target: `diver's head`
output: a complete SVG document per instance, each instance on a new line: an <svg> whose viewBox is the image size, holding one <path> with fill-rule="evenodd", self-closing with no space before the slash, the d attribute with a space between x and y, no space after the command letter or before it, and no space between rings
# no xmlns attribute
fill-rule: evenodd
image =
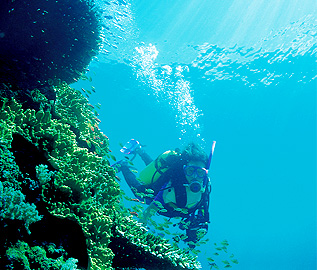
<svg viewBox="0 0 317 270"><path fill-rule="evenodd" d="M204 164L200 167L206 168L208 163L208 157L202 148L198 144L194 143L189 143L184 149L181 154L182 160L183 160L183 164L186 164L190 162L201 162Z"/></svg>
<svg viewBox="0 0 317 270"><path fill-rule="evenodd" d="M194 143L191 143L186 146L181 155L182 156L184 173L189 186L191 191L195 193L200 192L204 192L208 181L208 170L206 169L208 162L208 157L200 146Z"/></svg>
<svg viewBox="0 0 317 270"><path fill-rule="evenodd" d="M196 193L200 192L204 192L208 179L208 170L204 168L204 163L201 161L190 161L185 165L183 167L184 173L189 187L192 192Z"/></svg>

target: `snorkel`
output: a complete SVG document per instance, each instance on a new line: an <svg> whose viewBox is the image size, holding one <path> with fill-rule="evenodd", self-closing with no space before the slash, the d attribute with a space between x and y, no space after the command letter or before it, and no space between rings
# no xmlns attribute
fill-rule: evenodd
<svg viewBox="0 0 317 270"><path fill-rule="evenodd" d="M211 163L211 161L215 147L216 143L216 141L213 141L211 149L209 156L208 161L206 168L208 170L209 170Z"/></svg>

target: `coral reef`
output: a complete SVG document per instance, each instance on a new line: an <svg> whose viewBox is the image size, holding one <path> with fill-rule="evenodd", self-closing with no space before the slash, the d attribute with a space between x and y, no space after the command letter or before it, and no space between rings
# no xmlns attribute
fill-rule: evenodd
<svg viewBox="0 0 317 270"><path fill-rule="evenodd" d="M93 2L88 0L42 1L18 1L10 0L4 2L0 12L0 188L0 269L82 269L99 270L144 268L149 269L196 269L201 268L195 258L171 245L165 240L150 233L132 218L129 212L125 210L121 202L122 192L108 160L112 157L107 136L102 133L98 126L100 121L97 113L80 91L71 88L69 84L84 76L85 68L97 52L100 40L99 31L98 12Z"/></svg>
<svg viewBox="0 0 317 270"><path fill-rule="evenodd" d="M21 171L22 177L27 175L39 184L37 190L42 192L37 199L44 203L50 214L56 217L70 219L80 225L86 241L91 269L98 269L97 265L111 265L112 252L108 248L114 209L114 204L119 193L119 187L115 180L113 171L106 160L96 154L91 153L85 148L78 147L75 134L71 131L69 125L65 124L60 120L52 119L49 112L37 111L29 109L23 111L22 106L13 100L2 103L1 117L2 131L6 133L2 138L2 144L13 149L14 154L22 148L14 149L19 145L33 145L25 148L29 151L23 151L24 158L19 158L19 154L16 154L16 161ZM50 175L43 178L43 170L39 173L40 164L50 165L52 171L45 173ZM31 162L27 155L31 152L33 156L35 152L39 152L38 158ZM35 175L41 176L39 181Z"/></svg>
<svg viewBox="0 0 317 270"><path fill-rule="evenodd" d="M72 102L72 98L80 97L80 93L64 84L57 88L57 104L63 103L59 108L55 107L54 116L48 111L29 109L23 110L22 105L13 100L3 99L0 104L1 148L1 163L3 168L1 177L2 185L1 194L8 190L14 191L19 190L24 193L28 210L32 211L34 218L42 216L42 220L32 221L17 223L12 228L7 216L1 220L2 228L9 231L3 242L4 253L18 245L18 240L14 234L14 229L18 231L24 241L31 249L36 246L43 246L47 243L58 246L65 250L61 259L64 263L70 258L78 259L78 267L86 269L105 269L148 266L152 269L195 269L200 267L194 258L173 247L163 239L152 235L130 217L120 211L119 201L120 189L115 177L115 172L109 165L107 158L108 146L108 141L99 128L92 109L88 104L88 100L82 97L81 107L67 105L62 102ZM16 257L7 256L3 268L8 268ZM25 261L33 251L24 251L18 261ZM118 260L126 253L121 250L129 251L131 260ZM78 147L83 141L91 147Z"/></svg>

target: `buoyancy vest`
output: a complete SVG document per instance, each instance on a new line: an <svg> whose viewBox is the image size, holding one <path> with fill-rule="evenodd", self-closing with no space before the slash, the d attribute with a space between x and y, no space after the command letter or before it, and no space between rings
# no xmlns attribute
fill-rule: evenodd
<svg viewBox="0 0 317 270"><path fill-rule="evenodd" d="M184 204L178 206L189 209L194 207L201 201L204 190L201 191L203 192L198 192L196 193L192 192L188 186L186 186L184 191L186 194L186 199ZM176 208L178 207L177 202L177 190L172 185L172 183L168 183L167 187L165 188L163 192L163 199L165 204L169 204L174 207Z"/></svg>
<svg viewBox="0 0 317 270"><path fill-rule="evenodd" d="M193 212L200 206L205 195L205 191L199 194L191 192L189 188L184 186L187 182L184 174L183 173L183 166L186 161L183 161L181 155L178 151L166 151L153 161L143 170L139 174L138 180L150 188L154 190L154 195L161 193L160 200L164 207L169 212L162 212L161 214L169 217L177 215L180 216L187 216L187 214L182 214L181 212L175 213L176 208L188 209L188 214Z"/></svg>

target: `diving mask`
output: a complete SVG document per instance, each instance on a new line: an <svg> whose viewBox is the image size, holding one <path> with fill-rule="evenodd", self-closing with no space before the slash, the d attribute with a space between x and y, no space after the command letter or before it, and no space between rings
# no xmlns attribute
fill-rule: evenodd
<svg viewBox="0 0 317 270"><path fill-rule="evenodd" d="M204 168L196 166L188 165L184 165L183 169L184 169L185 176L189 177L193 177L193 178L188 185L190 189L193 193L197 193L201 191L205 188L208 171Z"/></svg>

